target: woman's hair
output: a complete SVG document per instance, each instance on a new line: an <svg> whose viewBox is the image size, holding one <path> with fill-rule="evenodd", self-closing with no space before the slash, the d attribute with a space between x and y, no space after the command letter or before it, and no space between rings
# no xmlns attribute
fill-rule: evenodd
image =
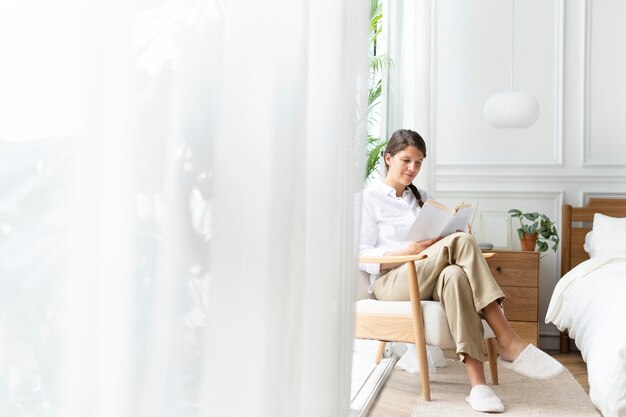
<svg viewBox="0 0 626 417"><path fill-rule="evenodd" d="M402 151L410 146L414 146L423 153L424 157L426 157L426 146L424 140L417 132L406 129L401 129L394 132L391 136L383 153L383 158L386 154L390 154L392 157L397 153ZM424 203L418 190L413 184L409 184L408 187L417 200L420 207L422 207ZM383 159L387 170L389 168L387 162Z"/></svg>

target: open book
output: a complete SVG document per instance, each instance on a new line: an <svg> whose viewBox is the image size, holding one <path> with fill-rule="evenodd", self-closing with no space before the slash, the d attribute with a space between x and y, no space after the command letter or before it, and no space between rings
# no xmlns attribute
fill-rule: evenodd
<svg viewBox="0 0 626 417"><path fill-rule="evenodd" d="M416 241L431 239L440 236L444 237L449 235L458 231L465 231L469 223L472 215L473 209L471 205L462 203L453 208L449 208L429 198L424 204L407 234L406 239Z"/></svg>

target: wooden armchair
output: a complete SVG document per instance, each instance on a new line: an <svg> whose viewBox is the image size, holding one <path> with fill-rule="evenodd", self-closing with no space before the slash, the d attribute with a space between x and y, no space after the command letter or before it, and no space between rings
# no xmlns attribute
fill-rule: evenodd
<svg viewBox="0 0 626 417"><path fill-rule="evenodd" d="M376 363L380 362L387 342L394 342L415 343L423 397L427 401L431 401L429 374L426 352L426 344L437 346L446 349L455 347L444 310L440 302L434 301L421 301L415 262L425 258L425 255L404 256L360 257L359 263L407 263L410 297L410 301L381 301L373 299L364 299L356 302L355 337L362 339L379 340L380 343L376 358ZM498 385L498 378L495 345L495 335L487 323L483 320L492 384Z"/></svg>

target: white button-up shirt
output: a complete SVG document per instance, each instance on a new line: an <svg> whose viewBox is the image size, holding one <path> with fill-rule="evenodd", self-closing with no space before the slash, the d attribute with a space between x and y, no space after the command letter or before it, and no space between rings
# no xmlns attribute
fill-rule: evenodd
<svg viewBox="0 0 626 417"><path fill-rule="evenodd" d="M406 189L401 197L396 197L396 189L379 180L374 182L363 191L362 198L362 208L359 250L359 256L381 256L387 252L405 249L410 241L405 239L406 235L416 216L421 209L417 200L410 190ZM372 282L380 273L380 264L359 264L360 269L370 274ZM424 190L419 190L423 202L430 197Z"/></svg>

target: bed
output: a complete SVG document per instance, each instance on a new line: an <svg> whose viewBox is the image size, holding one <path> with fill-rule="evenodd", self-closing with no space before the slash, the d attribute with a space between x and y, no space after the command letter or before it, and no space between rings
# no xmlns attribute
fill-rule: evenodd
<svg viewBox="0 0 626 417"><path fill-rule="evenodd" d="M561 271L563 276L556 285L546 316L546 322L555 324L560 331L565 332L573 339L587 365L591 400L605 417L626 417L626 298L626 199L591 199L585 207L563 206ZM568 347L567 335L562 335L562 350Z"/></svg>

